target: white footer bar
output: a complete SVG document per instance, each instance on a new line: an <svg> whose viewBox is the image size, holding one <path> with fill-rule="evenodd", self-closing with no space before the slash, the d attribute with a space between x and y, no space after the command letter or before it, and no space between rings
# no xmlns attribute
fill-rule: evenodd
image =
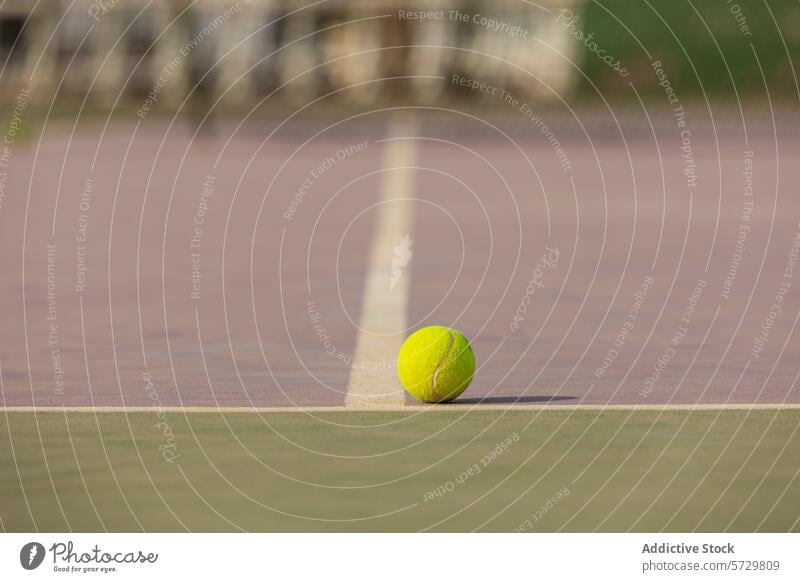
<svg viewBox="0 0 800 582"><path fill-rule="evenodd" d="M194 574L203 580L249 580L389 581L440 580L475 581L500 580L721 580L800 580L800 536L796 534L346 534L32 534L0 534L0 580L82 579L133 580L188 580Z"/></svg>

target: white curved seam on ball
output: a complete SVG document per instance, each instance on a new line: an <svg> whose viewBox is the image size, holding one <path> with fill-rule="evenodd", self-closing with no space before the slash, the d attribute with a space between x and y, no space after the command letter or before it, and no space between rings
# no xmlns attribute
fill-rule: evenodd
<svg viewBox="0 0 800 582"><path fill-rule="evenodd" d="M453 330L448 328L448 330L450 341L447 351L446 351L434 372L432 382L432 389L433 395L437 401L441 401L443 399L439 397L437 390L437 384L438 376L453 349L456 340Z"/></svg>

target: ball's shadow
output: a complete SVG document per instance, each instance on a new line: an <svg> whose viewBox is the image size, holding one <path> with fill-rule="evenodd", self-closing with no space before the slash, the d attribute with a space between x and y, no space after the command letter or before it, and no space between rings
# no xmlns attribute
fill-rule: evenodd
<svg viewBox="0 0 800 582"><path fill-rule="evenodd" d="M460 398L448 404L519 404L542 403L557 402L574 400L578 397L570 396L548 396L505 396L474 398Z"/></svg>

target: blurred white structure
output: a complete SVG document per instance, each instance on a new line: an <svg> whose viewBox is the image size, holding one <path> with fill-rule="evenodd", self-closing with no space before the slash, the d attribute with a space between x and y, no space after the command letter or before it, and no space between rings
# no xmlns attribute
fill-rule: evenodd
<svg viewBox="0 0 800 582"><path fill-rule="evenodd" d="M304 103L333 91L336 98L363 105L391 98L399 91L422 103L432 103L453 96L449 75L456 73L508 89L520 96L548 99L566 90L573 75L574 44L563 26L554 22L560 8L573 8L579 0L410 0L403 2L384 0L331 1L315 5L297 0L162 0L150 3L144 0L49 0L36 5L26 0L6 0L0 7L0 100L10 99L23 86L31 89L31 99L42 105L61 100L101 108L147 103L150 110L177 108L194 100L218 107L252 107L274 91L274 98ZM482 99L479 94L464 97Z"/></svg>

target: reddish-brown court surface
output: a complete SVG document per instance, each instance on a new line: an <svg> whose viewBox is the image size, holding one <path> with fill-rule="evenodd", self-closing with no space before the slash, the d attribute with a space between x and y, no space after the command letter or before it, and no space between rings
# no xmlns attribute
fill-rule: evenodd
<svg viewBox="0 0 800 582"><path fill-rule="evenodd" d="M689 121L683 134L668 113L653 120L643 114L619 121L611 116L483 119L466 113L418 111L416 124L379 112L331 121L229 123L218 119L208 131L157 121L72 126L49 124L41 137L14 144L0 211L0 259L5 275L0 281L0 358L5 406L148 406L344 406L353 368L379 370L389 379L395 376L394 352L368 363L353 360L358 341L373 332L362 327L366 283L373 275L370 254L385 252L396 280L406 278L407 294L393 303L404 311L406 334L426 324L451 325L470 337L479 365L462 404L800 404L797 380L800 345L795 329L800 308L800 196L800 144L796 124L768 118ZM406 172L407 190L397 196L411 219L406 241L375 250L383 191L392 172ZM410 138L414 163L398 169L387 164L388 135Z"/></svg>

